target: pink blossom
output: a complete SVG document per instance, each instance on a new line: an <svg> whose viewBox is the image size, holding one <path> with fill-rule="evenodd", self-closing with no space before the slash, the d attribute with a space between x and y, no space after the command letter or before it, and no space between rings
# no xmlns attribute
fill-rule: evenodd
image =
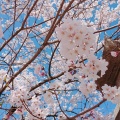
<svg viewBox="0 0 120 120"><path fill-rule="evenodd" d="M119 55L120 51L111 51L111 56L116 57Z"/></svg>
<svg viewBox="0 0 120 120"><path fill-rule="evenodd" d="M35 68L34 72L35 74L39 74L40 71L42 67L40 66L42 65L37 65Z"/></svg>
<svg viewBox="0 0 120 120"><path fill-rule="evenodd" d="M111 56L116 57L117 57L117 52L112 51L111 54Z"/></svg>
<svg viewBox="0 0 120 120"><path fill-rule="evenodd" d="M44 75L45 77L45 72L43 71L38 74L43 77Z"/></svg>

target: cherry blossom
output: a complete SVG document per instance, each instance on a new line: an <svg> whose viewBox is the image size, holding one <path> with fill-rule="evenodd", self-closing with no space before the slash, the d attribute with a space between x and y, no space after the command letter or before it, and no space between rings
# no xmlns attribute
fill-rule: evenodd
<svg viewBox="0 0 120 120"><path fill-rule="evenodd" d="M119 51L111 51L111 56L116 57L119 55Z"/></svg>
<svg viewBox="0 0 120 120"><path fill-rule="evenodd" d="M100 105L106 100L114 104L119 104L120 98L120 85L114 86L105 84L98 89L99 85L95 83L109 71L110 63L108 59L119 60L119 30L120 16L119 18L120 10L120 0L115 1L103 0L105 1L97 0L99 1L89 0L66 0L68 1L57 0L1 0L0 5L1 5L0 36L0 88L0 106L4 114L1 116L7 119L18 119L33 120L58 119L56 120L72 119L81 120L79 119L89 120L98 119L113 120L112 114L103 115L104 111ZM114 44L109 46L105 46L106 37L118 44L114 48L110 47ZM108 54L104 54L104 50L109 47L112 49L105 52ZM13 107L15 108L13 112L11 112ZM114 73L110 72L112 76Z"/></svg>
<svg viewBox="0 0 120 120"><path fill-rule="evenodd" d="M4 37L3 36L2 27L0 25L0 38Z"/></svg>

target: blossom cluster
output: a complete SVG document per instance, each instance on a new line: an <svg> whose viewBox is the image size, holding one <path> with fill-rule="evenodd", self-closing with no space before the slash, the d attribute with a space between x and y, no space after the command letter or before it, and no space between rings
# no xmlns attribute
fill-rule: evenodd
<svg viewBox="0 0 120 120"><path fill-rule="evenodd" d="M81 92L85 95L86 95L96 89L96 85L94 81L91 85L91 82L87 84L89 88L91 86L93 89L94 90L86 88L87 87L83 80L85 79L90 80L96 80L100 77L102 77L107 69L108 63L107 61L101 58L99 59L97 59L95 55L95 51L97 46L96 39L97 35L92 33L94 33L94 28L90 27L90 28L83 24L78 20L75 20L65 19L63 24L62 24L56 28L56 31L58 39L61 41L60 44L60 52L64 59L65 57L66 61L66 69L65 67L66 72L65 75L69 77L68 79L74 78L74 77L78 78L81 83L81 86L85 86L80 88ZM101 76L98 76L97 72L101 71Z"/></svg>
<svg viewBox="0 0 120 120"><path fill-rule="evenodd" d="M60 41L61 39L60 47L60 51L63 56L68 59L74 60L79 56L77 55L81 56L85 55L86 56L90 56L90 51L96 47L96 36L97 38L96 34L93 34L94 30L94 29L95 28L91 27L90 28L83 24L78 20L65 19L63 24L61 24L59 28L59 25L56 29L57 36Z"/></svg>
<svg viewBox="0 0 120 120"><path fill-rule="evenodd" d="M83 82L81 83L79 87L79 89L85 96L89 96L87 95L95 91L96 90L96 86L97 86L94 81L90 81L92 82L85 82L87 83Z"/></svg>
<svg viewBox="0 0 120 120"><path fill-rule="evenodd" d="M37 83L37 79L33 76L33 73L26 71L25 70L22 74L17 77L16 76L15 83L16 83L15 86L14 90L11 90L10 94L8 98L8 103L10 103L10 105L16 107L15 115L16 114L21 115L21 116L25 113L26 113L25 118L26 116L26 120L31 120L35 119L36 120L41 119L41 120L45 118L48 113L49 115L49 111L46 107L45 109L44 106L45 103L41 100L42 98L43 97L46 103L51 104L53 102L52 99L52 94L49 93L51 92L47 92L42 95L44 96L38 96L38 98L35 94L36 92L36 95L38 91L42 93L43 93L43 92L44 91L39 88L33 91L34 92L29 92L31 88L31 86ZM8 118L12 116L7 115L9 116L5 116L5 118ZM11 88L11 85L8 86Z"/></svg>
<svg viewBox="0 0 120 120"><path fill-rule="evenodd" d="M8 81L9 77L9 75L7 75L7 71L3 69L1 69L0 72L0 87L2 87L2 85Z"/></svg>
<svg viewBox="0 0 120 120"><path fill-rule="evenodd" d="M65 19L61 26L58 26L56 30L57 36L60 41L60 52L64 59L65 57L66 61L66 69L65 67L66 72L65 75L70 79L78 78L78 81L81 83L79 87L77 88L86 96L87 96L91 93L93 93L96 89L96 83L93 81L88 81L91 80L96 80L104 75L106 70L107 70L108 63L106 60L99 58L101 59L97 59L94 53L95 53L96 43L96 37L98 37L94 34L94 30L93 28L89 28L85 25L76 20ZM119 100L120 102L120 97L119 90L120 88L107 86L108 85L104 85L102 88L103 90L104 98L113 102L114 103L118 103ZM118 53L112 52L111 51L111 55L116 58L117 54ZM80 58L82 62L83 59L87 59L87 61L83 63L81 62L80 64ZM98 72L101 71L101 76L98 76ZM86 81L87 79L87 83Z"/></svg>
<svg viewBox="0 0 120 120"><path fill-rule="evenodd" d="M104 95L104 98L108 100L114 102L112 103L118 104L120 100L120 86L118 89L116 86L112 87L107 85L106 83L103 87L102 85L102 91Z"/></svg>

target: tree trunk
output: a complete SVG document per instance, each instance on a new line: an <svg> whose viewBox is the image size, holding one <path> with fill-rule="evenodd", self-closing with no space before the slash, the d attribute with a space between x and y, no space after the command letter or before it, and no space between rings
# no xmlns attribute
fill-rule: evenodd
<svg viewBox="0 0 120 120"><path fill-rule="evenodd" d="M115 119L116 120L120 120L120 109Z"/></svg>
<svg viewBox="0 0 120 120"><path fill-rule="evenodd" d="M105 41L103 53L103 59L104 59L109 62L108 69L105 74L96 81L97 87L97 89L101 91L102 89L101 87L105 84L106 84L110 86L115 86L120 87L120 40L115 40L113 41L109 39L105 39ZM120 105L119 108L117 112L117 115L115 116L115 120L120 120ZM117 57L113 57L111 54L111 50L112 51L118 52L118 56ZM100 77L100 72L98 74Z"/></svg>
<svg viewBox="0 0 120 120"><path fill-rule="evenodd" d="M119 87L120 87L120 71L116 82L116 86ZM119 105L119 110L116 117L115 116L115 120L120 120L120 107ZM120 104L120 103L119 102L119 104Z"/></svg>
<svg viewBox="0 0 120 120"><path fill-rule="evenodd" d="M96 81L98 90L100 90L101 92L102 88L101 87L105 84L109 85L110 86L116 86L116 84L118 88L120 84L120 82L117 80L119 75L120 69L120 55L119 53L117 57L113 57L111 54L111 51L117 52L120 51L120 42L115 40L113 41L109 39L110 40L105 40L104 48L103 53L103 59L104 59L109 63L107 67L108 67L108 69L102 77L100 76L100 72L97 74L101 77Z"/></svg>

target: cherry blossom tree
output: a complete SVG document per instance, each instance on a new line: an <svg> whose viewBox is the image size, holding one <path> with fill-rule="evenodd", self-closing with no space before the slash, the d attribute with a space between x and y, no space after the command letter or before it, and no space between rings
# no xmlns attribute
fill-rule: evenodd
<svg viewBox="0 0 120 120"><path fill-rule="evenodd" d="M0 44L0 109L1 119L8 120L104 120L120 120L120 53L120 16L119 18L120 10L120 0L0 0L1 9ZM117 105L116 109L104 114L105 110L103 111L105 102L109 102L112 104Z"/></svg>

